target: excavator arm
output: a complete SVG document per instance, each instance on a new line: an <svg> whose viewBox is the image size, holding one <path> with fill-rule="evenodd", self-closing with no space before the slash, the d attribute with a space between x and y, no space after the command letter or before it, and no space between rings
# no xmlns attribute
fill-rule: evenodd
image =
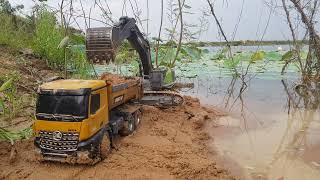
<svg viewBox="0 0 320 180"><path fill-rule="evenodd" d="M100 63L104 61L109 62L114 60L118 48L125 39L129 41L132 46L138 53L143 67L142 71L144 76L150 76L153 70L151 59L150 47L149 42L145 39L143 35L140 31L136 24L136 20L133 18L121 17L118 23L112 27L92 28L87 29L86 44L86 49L88 59L96 63Z"/></svg>

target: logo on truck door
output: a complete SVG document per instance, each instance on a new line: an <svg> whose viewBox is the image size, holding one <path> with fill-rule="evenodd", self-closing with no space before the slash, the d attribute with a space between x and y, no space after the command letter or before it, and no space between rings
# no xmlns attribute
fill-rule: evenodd
<svg viewBox="0 0 320 180"><path fill-rule="evenodd" d="M118 103L122 101L123 101L124 97L124 95L119 96L114 98L114 103Z"/></svg>

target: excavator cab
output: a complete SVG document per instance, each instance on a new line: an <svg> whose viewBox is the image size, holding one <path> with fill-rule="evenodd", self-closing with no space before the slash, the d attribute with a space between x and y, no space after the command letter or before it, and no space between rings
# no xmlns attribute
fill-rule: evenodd
<svg viewBox="0 0 320 180"><path fill-rule="evenodd" d="M87 29L86 36L86 51L88 59L89 60L94 63L109 63L110 61L114 61L116 54L117 49L126 38L138 53L141 61L140 73L144 80L144 86L145 90L150 90L157 91L166 89L170 89L173 85L175 80L174 72L170 73L172 77L170 77L171 81L170 83L166 83L165 79L167 74L167 69L163 68L154 68L152 64L151 58L150 45L148 41L140 31L136 24L136 20L125 16L120 18L118 23L111 27L105 27L91 28Z"/></svg>

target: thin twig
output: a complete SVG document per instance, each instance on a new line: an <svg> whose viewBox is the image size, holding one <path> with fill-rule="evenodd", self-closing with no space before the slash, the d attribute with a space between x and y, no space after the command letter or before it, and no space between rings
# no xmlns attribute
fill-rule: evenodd
<svg viewBox="0 0 320 180"><path fill-rule="evenodd" d="M156 51L156 58L155 60L156 66L158 69L159 64L158 66L158 57L159 51L160 41L162 28L163 22L163 0L161 0L161 17L159 31L157 42Z"/></svg>
<svg viewBox="0 0 320 180"><path fill-rule="evenodd" d="M180 33L179 40L177 48L175 57L173 61L170 66L173 67L177 59L180 52L182 40L183 34L183 29L184 25L183 20L182 5L181 0L178 0L179 9L180 21Z"/></svg>

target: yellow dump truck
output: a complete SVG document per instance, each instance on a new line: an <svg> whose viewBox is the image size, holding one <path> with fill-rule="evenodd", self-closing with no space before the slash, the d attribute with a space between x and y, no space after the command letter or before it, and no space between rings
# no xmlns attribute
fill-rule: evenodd
<svg viewBox="0 0 320 180"><path fill-rule="evenodd" d="M142 98L143 88L142 83L140 78L133 78L124 83L114 84L104 80L59 80L46 83L40 86L38 90L38 99L36 109L36 119L34 126L36 153L39 160L45 160L75 163L95 163L107 157L111 150L112 142L115 135L120 134L127 135L132 133L138 126L140 122L141 110L140 105L135 102Z"/></svg>
<svg viewBox="0 0 320 180"><path fill-rule="evenodd" d="M139 30L136 24L135 18L121 17L118 23L111 27L93 28L88 29L86 35L86 52L89 61L98 63L107 62L114 59L118 48L126 38L138 53L141 60L139 77L128 79L124 81L107 81L102 75L101 80L59 80L46 83L40 86L38 93L38 99L36 109L36 120L34 124L35 142L36 152L40 160L48 160L75 163L94 163L107 157L111 150L113 139L118 134L129 135L139 126L141 113L140 103L150 105L161 107L180 106L184 102L183 97L179 94L168 90L174 83L165 84L165 78L166 70L156 68L155 70L152 65L149 42Z"/></svg>

